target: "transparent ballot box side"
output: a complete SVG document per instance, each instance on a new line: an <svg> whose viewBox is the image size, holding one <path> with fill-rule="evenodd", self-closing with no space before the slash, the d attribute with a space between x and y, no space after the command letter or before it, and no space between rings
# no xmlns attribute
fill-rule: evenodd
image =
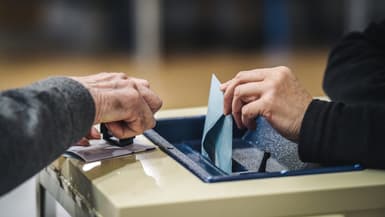
<svg viewBox="0 0 385 217"><path fill-rule="evenodd" d="M337 166L323 166L300 161L297 150L298 146L294 143L287 140L281 136L262 118L257 118L257 129L254 131L241 130L234 127L233 132L232 173L226 173L214 165L211 160L201 155L201 140L204 126L205 116L198 116L194 117L172 118L158 120L156 127L147 131L143 134L166 153L198 177L204 182L210 183L215 182L263 178L303 175L338 172L362 170L362 166L358 164Z"/></svg>

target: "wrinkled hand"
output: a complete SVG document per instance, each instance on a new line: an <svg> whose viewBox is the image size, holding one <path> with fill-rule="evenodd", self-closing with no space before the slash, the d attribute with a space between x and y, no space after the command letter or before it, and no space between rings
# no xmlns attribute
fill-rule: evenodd
<svg viewBox="0 0 385 217"><path fill-rule="evenodd" d="M290 140L297 141L300 129L305 112L312 99L312 97L301 85L289 68L281 66L280 67L260 69L239 72L236 77L221 85L221 90L224 91L224 114L232 114L237 125L240 128L246 127L250 129L255 129L256 125L256 117L260 115L264 117L277 131Z"/></svg>
<svg viewBox="0 0 385 217"><path fill-rule="evenodd" d="M98 74L81 77L70 77L73 79L81 83L88 89L94 99L95 107L95 115L94 124L101 123L106 123L106 126L113 135L119 138L128 138L142 133L146 130L155 127L155 121L154 114L160 109L162 102L160 98L150 89L148 81L141 79L128 77L125 73L100 73Z"/></svg>

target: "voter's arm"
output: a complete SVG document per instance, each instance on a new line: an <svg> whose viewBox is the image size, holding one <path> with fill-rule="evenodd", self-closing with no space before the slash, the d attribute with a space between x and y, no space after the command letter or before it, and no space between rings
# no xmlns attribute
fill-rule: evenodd
<svg viewBox="0 0 385 217"><path fill-rule="evenodd" d="M86 135L94 120L94 115L95 111L92 97L84 86L72 79L61 77L56 77L35 83L27 87L5 91L0 93L0 167L2 174L0 181L0 196L36 173L58 157L67 149L69 145L79 140L82 136Z"/></svg>
<svg viewBox="0 0 385 217"><path fill-rule="evenodd" d="M366 103L385 104L385 20L381 23L377 24L373 23L364 32L358 32L350 33L340 41L330 53L323 83L323 87L328 96L334 101L338 101L346 103Z"/></svg>

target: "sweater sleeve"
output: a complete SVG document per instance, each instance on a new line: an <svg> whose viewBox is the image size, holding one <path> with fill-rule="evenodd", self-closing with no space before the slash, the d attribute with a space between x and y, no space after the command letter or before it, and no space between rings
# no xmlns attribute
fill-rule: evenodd
<svg viewBox="0 0 385 217"><path fill-rule="evenodd" d="M338 101L346 103L372 103L385 105L385 20L381 23L373 23L363 32L357 32L351 33L341 40L335 48L330 53L323 83L323 87L328 96L334 101Z"/></svg>
<svg viewBox="0 0 385 217"><path fill-rule="evenodd" d="M385 106L381 105L355 104L356 105L333 102L329 102L313 100L306 111L301 127L299 143L299 153L301 160L308 162L315 162L325 164L345 164L360 163L367 167L385 169L385 130L384 126L385 114Z"/></svg>
<svg viewBox="0 0 385 217"><path fill-rule="evenodd" d="M2 173L2 177L0 180L0 196L32 176L62 154L70 145L86 135L93 123L95 110L93 99L88 90L79 83L72 79L61 77L54 77L33 84L24 88L9 90L0 93L0 166Z"/></svg>

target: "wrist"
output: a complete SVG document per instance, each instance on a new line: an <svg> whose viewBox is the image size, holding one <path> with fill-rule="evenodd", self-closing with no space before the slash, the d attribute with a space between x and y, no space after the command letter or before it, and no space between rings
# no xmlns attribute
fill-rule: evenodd
<svg viewBox="0 0 385 217"><path fill-rule="evenodd" d="M292 140L296 142L299 142L300 133L304 119L305 115L306 112L313 99L310 95L308 96L307 96L305 100L304 100L302 105L302 109L298 115L298 117L295 124L296 127L295 132L293 136Z"/></svg>
<svg viewBox="0 0 385 217"><path fill-rule="evenodd" d="M90 93L93 98L95 107L95 113L94 124L96 124L101 123L102 119L102 112L101 105L103 105L102 98L100 92L93 88L86 88L88 89Z"/></svg>
<svg viewBox="0 0 385 217"><path fill-rule="evenodd" d="M78 82L84 86L88 91L93 99L95 112L94 120L93 124L95 124L100 123L101 119L101 113L102 115L101 108L102 102L101 98L102 98L98 90L92 87L86 80L82 79L82 77L68 77Z"/></svg>

